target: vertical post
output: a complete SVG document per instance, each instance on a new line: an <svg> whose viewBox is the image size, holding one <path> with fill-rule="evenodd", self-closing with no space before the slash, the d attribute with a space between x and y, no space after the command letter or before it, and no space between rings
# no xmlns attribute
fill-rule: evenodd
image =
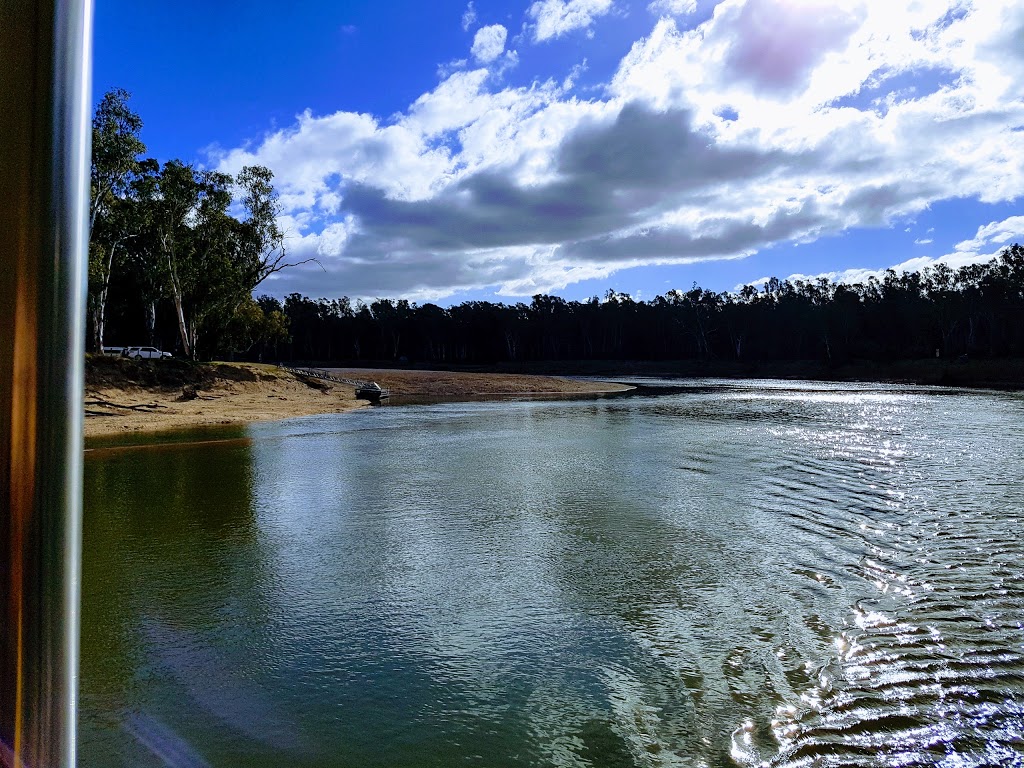
<svg viewBox="0 0 1024 768"><path fill-rule="evenodd" d="M0 764L16 768L74 767L77 700L82 461L82 414L85 280L87 267L87 214L89 187L92 0L0 0Z"/></svg>

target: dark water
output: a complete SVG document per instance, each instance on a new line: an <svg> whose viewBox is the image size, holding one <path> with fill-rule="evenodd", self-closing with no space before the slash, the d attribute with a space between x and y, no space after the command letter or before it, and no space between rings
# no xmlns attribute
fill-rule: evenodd
<svg viewBox="0 0 1024 768"><path fill-rule="evenodd" d="M568 402L482 403L386 408L251 427L215 443L91 451L87 458L82 686L82 766L485 766L1024 765L1024 398L1015 395L848 385L704 382L669 395Z"/></svg>

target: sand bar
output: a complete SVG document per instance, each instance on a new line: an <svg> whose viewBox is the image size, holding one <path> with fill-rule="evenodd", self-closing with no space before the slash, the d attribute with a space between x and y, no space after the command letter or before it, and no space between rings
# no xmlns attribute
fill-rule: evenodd
<svg viewBox="0 0 1024 768"><path fill-rule="evenodd" d="M493 396L575 395L617 392L628 390L629 386L610 382L568 378L559 376L417 370L329 368L325 372L342 378L373 381L390 390L393 396L403 397L446 398Z"/></svg>
<svg viewBox="0 0 1024 768"><path fill-rule="evenodd" d="M96 437L216 425L228 425L346 411L370 406L364 401L356 400L353 386L298 376L271 365L240 363L216 363L204 366L168 361L125 361L114 359L97 359L88 363L85 399L85 436ZM627 390L624 385L551 376L398 370L329 369L333 374L346 379L377 382L390 389L393 396L444 399L544 395L584 395Z"/></svg>

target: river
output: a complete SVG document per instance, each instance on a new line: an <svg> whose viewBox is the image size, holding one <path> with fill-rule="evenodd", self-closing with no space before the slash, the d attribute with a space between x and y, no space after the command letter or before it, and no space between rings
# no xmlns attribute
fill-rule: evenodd
<svg viewBox="0 0 1024 768"><path fill-rule="evenodd" d="M659 391L589 400L461 403L389 407L224 430L212 441L89 450L86 459L81 686L81 765L94 766L344 766L361 767L1019 765L1024 761L1024 396L880 385L691 381L655 382Z"/></svg>

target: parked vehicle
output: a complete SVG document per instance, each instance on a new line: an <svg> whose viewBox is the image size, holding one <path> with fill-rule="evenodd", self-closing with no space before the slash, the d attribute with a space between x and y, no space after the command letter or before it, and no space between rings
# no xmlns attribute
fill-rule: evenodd
<svg viewBox="0 0 1024 768"><path fill-rule="evenodd" d="M122 356L124 353L125 347L121 346L104 346L102 349L103 354L109 356Z"/></svg>
<svg viewBox="0 0 1024 768"><path fill-rule="evenodd" d="M125 347L122 353L123 356L133 359L155 359L172 358L172 353L164 352L154 347L146 346L136 346L134 347Z"/></svg>

